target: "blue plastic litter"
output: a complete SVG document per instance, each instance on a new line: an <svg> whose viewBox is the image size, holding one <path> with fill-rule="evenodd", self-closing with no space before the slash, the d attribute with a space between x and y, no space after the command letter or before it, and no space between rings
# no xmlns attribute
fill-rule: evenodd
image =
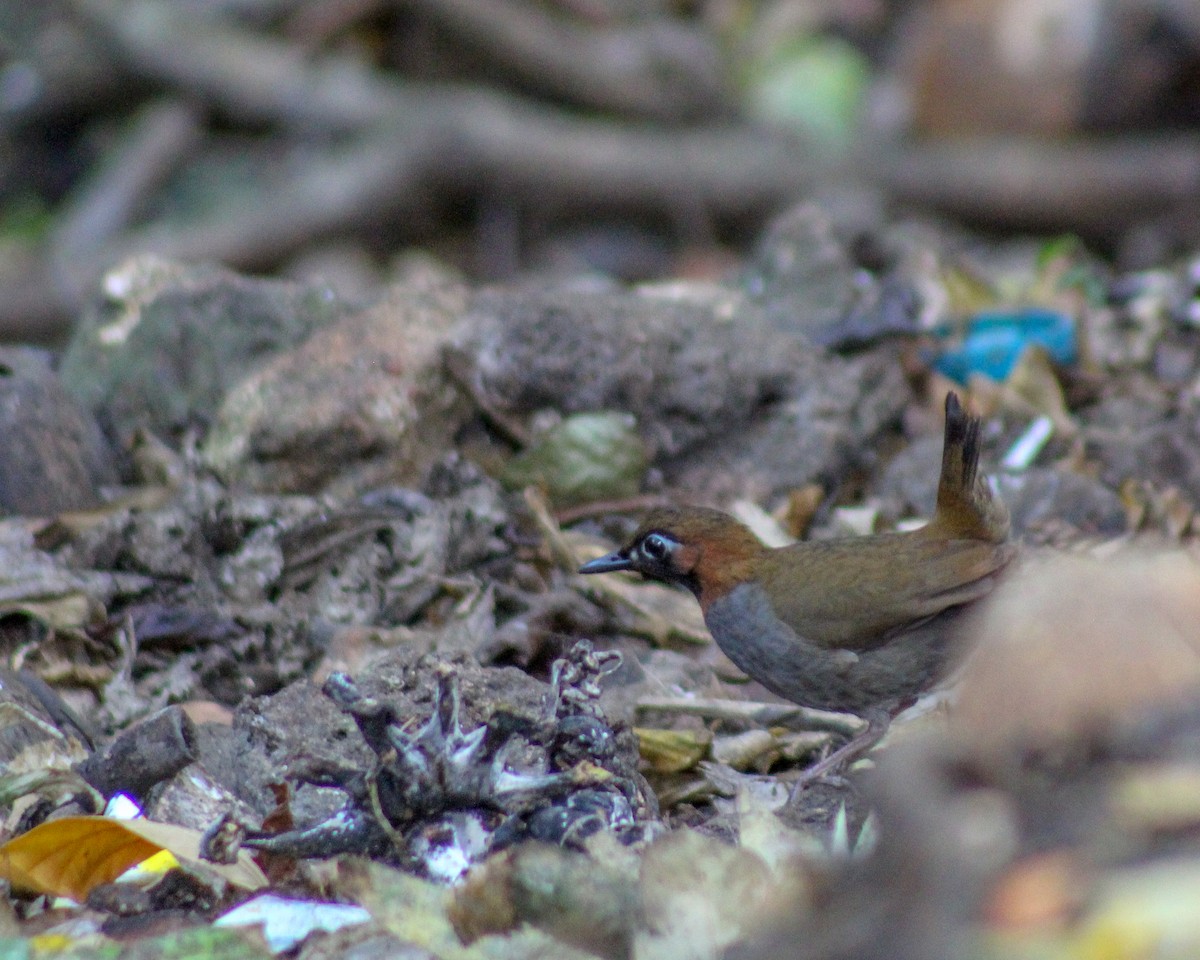
<svg viewBox="0 0 1200 960"><path fill-rule="evenodd" d="M964 385L971 374L980 373L998 381L1005 380L1026 348L1031 345L1038 345L1046 349L1053 361L1061 365L1072 365L1077 359L1074 318L1065 312L1044 308L1023 308L1012 310L981 311L970 319L964 339L952 346L947 346L933 361L936 370Z"/></svg>

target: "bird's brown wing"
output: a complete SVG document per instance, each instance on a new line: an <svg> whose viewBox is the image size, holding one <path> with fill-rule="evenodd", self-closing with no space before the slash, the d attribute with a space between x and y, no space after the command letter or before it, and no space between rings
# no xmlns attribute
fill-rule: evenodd
<svg viewBox="0 0 1200 960"><path fill-rule="evenodd" d="M866 539L809 542L772 552L763 566L762 579L779 617L812 644L860 651L877 647L903 629L947 609L980 598L992 590L996 576L1014 556L1015 546L1010 543L992 543L979 540L933 540L907 533Z"/></svg>

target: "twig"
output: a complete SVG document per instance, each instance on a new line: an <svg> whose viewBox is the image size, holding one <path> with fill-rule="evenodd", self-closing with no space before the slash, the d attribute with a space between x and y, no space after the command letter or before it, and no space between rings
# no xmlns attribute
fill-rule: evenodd
<svg viewBox="0 0 1200 960"><path fill-rule="evenodd" d="M448 347L444 352L443 362L448 375L468 396L491 427L518 450L523 449L531 444L531 436L519 419L499 409L487 394L481 384L471 359L463 350Z"/></svg>
<svg viewBox="0 0 1200 960"><path fill-rule="evenodd" d="M668 506L670 501L661 495L647 494L616 500L596 501L554 511L554 518L560 526L570 525L584 519L611 514L641 513L657 507Z"/></svg>
<svg viewBox="0 0 1200 960"><path fill-rule="evenodd" d="M637 709L644 712L655 711L700 716L709 719L739 722L751 722L766 726L798 724L806 728L815 727L853 736L867 727L866 722L855 715L814 709L792 704L780 704L716 699L647 698L637 701Z"/></svg>
<svg viewBox="0 0 1200 960"><path fill-rule="evenodd" d="M533 486L524 489L523 496L548 547L554 563L564 570L574 572L580 566L580 561L574 549L564 536L559 526L550 514L549 508L544 496Z"/></svg>

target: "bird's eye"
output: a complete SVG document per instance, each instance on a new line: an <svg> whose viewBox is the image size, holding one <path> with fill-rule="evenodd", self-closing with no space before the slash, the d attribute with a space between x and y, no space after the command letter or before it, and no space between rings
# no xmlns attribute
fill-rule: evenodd
<svg viewBox="0 0 1200 960"><path fill-rule="evenodd" d="M642 545L642 552L651 559L659 561L664 560L668 555L670 551L669 545L666 539L660 535L656 534L651 534L644 539Z"/></svg>

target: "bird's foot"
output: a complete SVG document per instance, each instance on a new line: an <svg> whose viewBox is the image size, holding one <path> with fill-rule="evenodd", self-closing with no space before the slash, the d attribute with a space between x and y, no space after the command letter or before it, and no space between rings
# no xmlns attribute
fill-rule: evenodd
<svg viewBox="0 0 1200 960"><path fill-rule="evenodd" d="M802 771L797 779L793 782L791 795L793 798L806 787L811 784L842 773L856 760L871 750L884 736L890 723L890 715L885 713L872 713L863 717L867 720L867 727L840 747Z"/></svg>

